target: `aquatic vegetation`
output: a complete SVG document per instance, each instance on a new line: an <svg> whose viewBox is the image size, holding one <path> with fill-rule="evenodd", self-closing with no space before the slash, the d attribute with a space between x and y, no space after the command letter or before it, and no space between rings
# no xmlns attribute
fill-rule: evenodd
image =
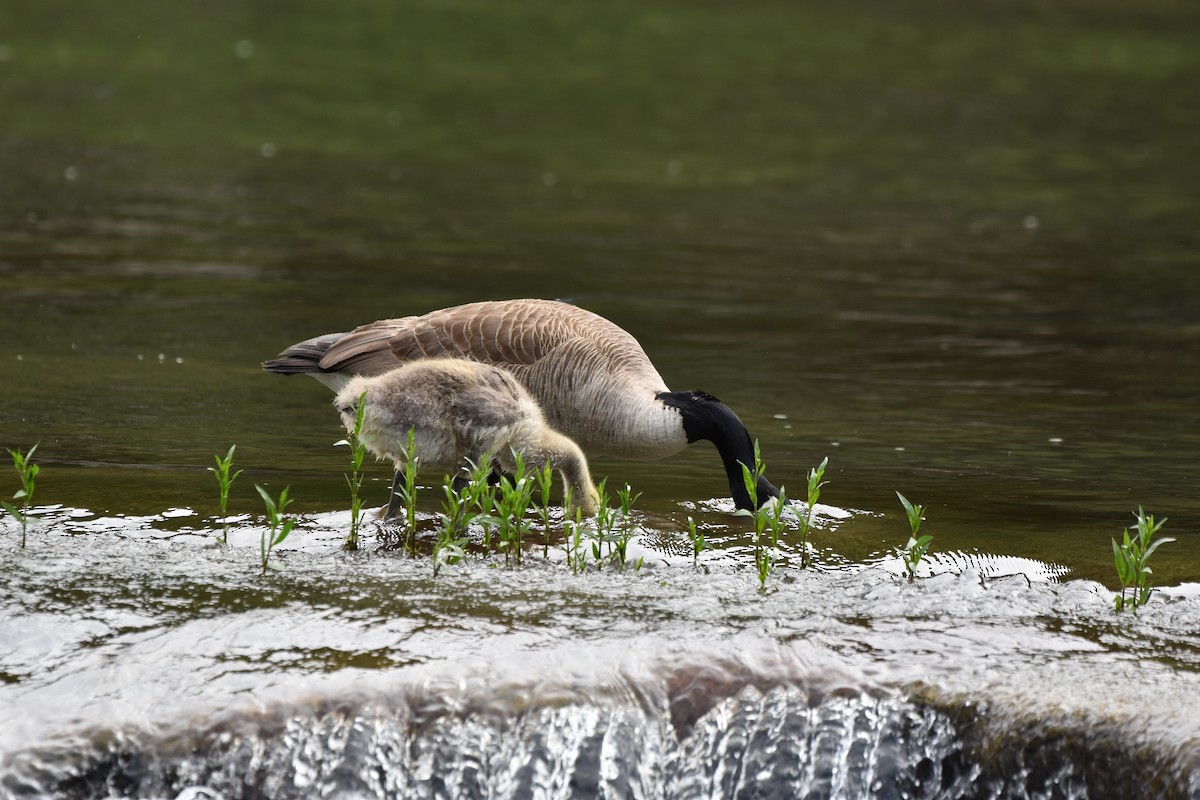
<svg viewBox="0 0 1200 800"><path fill-rule="evenodd" d="M630 485L626 483L624 487L618 491L618 500L620 504L620 518L619 531L614 540L614 555L622 571L626 568L628 544L631 540L634 527L632 516L633 506L642 493L633 493ZM640 560L638 566L640 570Z"/></svg>
<svg viewBox="0 0 1200 800"><path fill-rule="evenodd" d="M443 478L443 510L438 516L440 523L432 553L433 577L437 577L442 566L457 563L465 557L465 547L468 541L465 534L470 523L477 515L472 488L475 484L469 484L461 490L456 489L454 478L446 474Z"/></svg>
<svg viewBox="0 0 1200 800"><path fill-rule="evenodd" d="M286 539L296 523L296 518L283 516L285 509L292 501L288 497L289 487L285 487L281 492L277 503L262 486L256 484L255 488L262 498L265 504L268 527L260 537L260 557L263 575L269 569L277 570L282 569L282 565L270 560L271 550Z"/></svg>
<svg viewBox="0 0 1200 800"><path fill-rule="evenodd" d="M224 458L214 455L215 467L209 467L208 471L213 473L218 483L219 491L219 503L222 522L222 534L221 541L223 545L227 544L228 529L227 508L230 488L235 479L241 474L242 470L232 473L230 472L236 445L231 445Z"/></svg>
<svg viewBox="0 0 1200 800"><path fill-rule="evenodd" d="M779 486L779 497L769 499L762 507L766 517L767 526L770 532L771 546L777 549L779 545L779 539L784 527L784 515L788 505L785 486Z"/></svg>
<svg viewBox="0 0 1200 800"><path fill-rule="evenodd" d="M540 469L534 471L533 475L539 491L539 501L536 505L542 524L543 536L543 558L548 558L549 552L550 526L550 496L553 484L553 468L548 460ZM570 504L564 499L564 516ZM570 487L566 490L570 493Z"/></svg>
<svg viewBox="0 0 1200 800"><path fill-rule="evenodd" d="M365 444L360 439L364 419L366 391L359 396L356 406L355 425L347 438L336 442L335 447L344 445L350 448L352 473L345 476L351 495L351 526L343 545L346 551L358 550L358 540L362 517L363 498L360 493L363 481L362 466L366 452Z"/></svg>
<svg viewBox="0 0 1200 800"><path fill-rule="evenodd" d="M494 463L491 454L485 454L478 464L473 464L467 486L463 487L467 492L466 503L472 522L478 524L483 532L483 542L485 550L491 550L491 531L498 525L498 519L494 514L496 499L499 493L499 486L491 480Z"/></svg>
<svg viewBox="0 0 1200 800"><path fill-rule="evenodd" d="M739 510L735 514L751 517L754 525L752 534L755 551L755 565L761 588L765 588L765 583L773 563L773 552L779 548L780 537L784 530L785 511L790 507L784 485L779 487L777 497L770 498L760 506L758 502L756 487L765 470L765 465L761 459L757 440L754 444L754 468L742 464L743 481L755 507L755 511ZM808 540L816 505L820 497L821 489L826 483L823 478L829 462L826 456L818 466L809 470L807 478L807 506L803 514L797 514L801 568L806 568L812 564L812 549Z"/></svg>
<svg viewBox="0 0 1200 800"><path fill-rule="evenodd" d="M439 536L432 553L433 577L437 577L443 565L456 564L466 558L465 547L468 541L465 537L455 538Z"/></svg>
<svg viewBox="0 0 1200 800"><path fill-rule="evenodd" d="M397 501L403 506L404 514L401 537L403 551L411 557L416 557L416 517L417 479L420 466L420 460L416 453L415 438L415 431L410 427L402 454L403 466L396 472L392 488L393 497L389 499L389 513Z"/></svg>
<svg viewBox="0 0 1200 800"><path fill-rule="evenodd" d="M456 487L454 477L448 474L443 476L442 491L442 510L438 515L439 523L439 531L452 538L457 536L466 530L473 516L471 512L473 505L471 494L472 485L468 484L461 489Z"/></svg>
<svg viewBox="0 0 1200 800"><path fill-rule="evenodd" d="M434 573L435 578L442 565L458 563L465 555L465 548L468 542L467 531L472 523L479 523L485 532L485 540L491 541L488 532L499 520L491 515L497 492L489 483L492 461L491 454L485 454L477 464L472 464L469 477L464 480L450 475L443 476L443 487L442 512L438 514L439 526L433 549Z"/></svg>
<svg viewBox="0 0 1200 800"><path fill-rule="evenodd" d="M931 535L918 535L920 527L923 521L924 506L912 504L904 495L897 490L896 494L905 510L911 531L910 537L901 554L903 558L906 572L910 582L915 579L918 566L928 551L933 538Z"/></svg>
<svg viewBox="0 0 1200 800"><path fill-rule="evenodd" d="M694 518L688 515L689 542L691 542L693 555L693 568L698 568L698 560L700 553L710 548L703 532L698 530Z"/></svg>
<svg viewBox="0 0 1200 800"><path fill-rule="evenodd" d="M1112 539L1115 566L1122 591L1113 597L1116 611L1129 610L1136 613L1137 608L1148 603L1152 590L1148 582L1152 571L1147 564L1148 559L1161 544L1175 541L1171 536L1154 539L1167 519L1156 521L1152 514L1147 516L1140 505L1135 515L1136 521L1136 536L1130 537L1131 528L1125 528L1122 544L1118 544L1116 538Z"/></svg>
<svg viewBox="0 0 1200 800"><path fill-rule="evenodd" d="M765 585L773 562L771 541L766 537L765 532L774 514L781 513L782 506L777 506L780 510L776 511L767 504L759 505L757 488L760 480L765 473L765 465L762 460L759 444L755 439L753 448L754 460L754 467L741 463L744 486L751 500L752 509L738 509L734 515L751 517L754 528L752 534L755 570L758 578L760 591L765 590Z"/></svg>
<svg viewBox="0 0 1200 800"><path fill-rule="evenodd" d="M807 478L807 507L804 514L798 516L799 522L799 543L801 550L801 567L808 567L811 563L811 550L808 540L815 508L819 500L821 489L827 482L822 480L828 465L828 457L825 457L817 467L810 469Z"/></svg>
<svg viewBox="0 0 1200 800"><path fill-rule="evenodd" d="M607 491L607 477L597 485L597 492L599 497L597 511L591 531L591 551L598 570L602 568L608 559L611 559L615 537L614 532L616 521L614 511L610 505L610 498ZM609 554L607 559L604 553L604 545L607 545Z"/></svg>
<svg viewBox="0 0 1200 800"><path fill-rule="evenodd" d="M8 450L19 477L22 488L13 495L12 499L21 501L21 510L6 502L0 502L1 506L21 524L21 548L25 548L26 544L29 515L28 511L33 498L35 487L35 479L40 470L39 465L35 464L32 459L39 443L35 443L25 454L18 450Z"/></svg>
<svg viewBox="0 0 1200 800"><path fill-rule="evenodd" d="M494 506L497 519L497 533L500 548L504 551L506 563L510 563L510 558L519 565L521 561L524 538L527 526L526 516L531 503L535 480L529 475L523 457L517 452L514 456L514 470L512 476L502 475Z"/></svg>
<svg viewBox="0 0 1200 800"><path fill-rule="evenodd" d="M565 536L564 547L567 563L573 574L578 575L586 569L586 552L583 547L584 530L585 526L582 520L582 510L576 506L572 511L570 492L568 490L568 496L564 501L564 530Z"/></svg>

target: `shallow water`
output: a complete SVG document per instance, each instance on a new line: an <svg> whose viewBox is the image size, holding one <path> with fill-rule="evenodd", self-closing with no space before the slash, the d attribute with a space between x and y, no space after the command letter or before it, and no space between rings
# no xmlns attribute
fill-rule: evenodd
<svg viewBox="0 0 1200 800"><path fill-rule="evenodd" d="M1200 596L1168 592L1134 617L1114 618L1106 589L1090 582L1031 581L1023 575L989 578L971 568L909 584L881 566L827 572L781 568L763 595L750 575L706 554L707 571L693 571L686 558L652 559L640 571L570 574L557 551L548 563L535 552L522 569L474 558L432 579L428 560L338 551L344 518L325 514L294 535L279 575L256 575L250 528L235 528L230 548L211 546L212 529L179 523L182 516L107 522L105 535L58 537L53 553L6 548L2 632L6 646L1 787L12 796L413 796L724 796L921 797L1130 796L1154 785L1156 797L1189 797L1200 788Z"/></svg>
<svg viewBox="0 0 1200 800"><path fill-rule="evenodd" d="M0 7L0 447L38 447L37 523L23 552L12 519L1 516L0 793L187 796L435 795L1108 797L1198 795L1195 693L1200 537L1195 410L1200 393L1200 279L1197 8L1184 2L819 4L578 4L431 2L268 5L185 2L169 10L18 2ZM562 562L507 570L475 558L432 581L429 561L337 551L346 526L345 452L327 391L313 381L264 375L257 364L295 341L365 322L489 297L567 297L632 331L673 388L708 390L735 408L761 443L770 478L799 496L807 470L829 456L810 572L796 569L794 536L765 597L756 593L743 520L731 517L716 454L703 445L655 465L597 460L592 473L640 491L642 573L571 576ZM1136 619L1112 615L1112 545L1139 505L1168 523L1152 567L1160 592ZM263 512L253 484L291 488L303 527L283 548L284 572L260 579L254 567ZM911 585L896 579L907 528L895 491L927 506L931 577ZM232 547L211 548L218 505L208 465L237 444ZM689 515L714 544L698 574L680 552ZM385 502L388 471L371 464L367 500Z"/></svg>

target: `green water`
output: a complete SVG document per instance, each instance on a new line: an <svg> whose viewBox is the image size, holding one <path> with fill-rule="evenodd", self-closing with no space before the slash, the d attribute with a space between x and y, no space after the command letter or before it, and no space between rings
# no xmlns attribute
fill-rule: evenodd
<svg viewBox="0 0 1200 800"><path fill-rule="evenodd" d="M111 514L151 514L179 506L215 514L210 458L236 442L244 477L233 508L258 513L250 481L292 486L302 512L345 508L340 431L323 386L261 374L257 364L295 341L372 320L492 297L569 297L636 334L672 388L706 388L736 409L762 443L771 478L799 493L806 469L831 457L824 502L860 513L820 541L826 552L858 560L888 551L907 535L894 490L926 505L936 548L1024 556L1068 565L1075 576L1111 580L1110 541L1142 503L1180 540L1155 554L1157 581L1200 581L1197 400L1200 396L1200 105L1200 8L1189 2L642 3L440 2L81 4L7 1L0 13L0 446L41 444L38 501ZM643 490L643 509L667 526L683 524L687 503L726 493L714 452L698 448L658 465L597 461L592 472ZM382 504L385 470L375 467L371 486Z"/></svg>

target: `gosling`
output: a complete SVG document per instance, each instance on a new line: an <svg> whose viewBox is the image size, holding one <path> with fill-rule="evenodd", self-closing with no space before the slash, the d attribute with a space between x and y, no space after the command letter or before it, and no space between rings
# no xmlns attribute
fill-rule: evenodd
<svg viewBox="0 0 1200 800"><path fill-rule="evenodd" d="M569 488L575 506L589 516L597 513L599 498L583 452L575 442L548 426L538 405L511 374L497 367L464 359L442 358L410 362L380 375L355 377L338 392L334 403L348 432L355 429L360 396L365 405L359 439L374 456L394 462L398 473L402 468L410 428L414 434L414 449L422 470L439 470L460 476L485 458L491 458L507 471L515 470L515 454L520 454L526 464L534 467L549 462L562 476L565 494Z"/></svg>

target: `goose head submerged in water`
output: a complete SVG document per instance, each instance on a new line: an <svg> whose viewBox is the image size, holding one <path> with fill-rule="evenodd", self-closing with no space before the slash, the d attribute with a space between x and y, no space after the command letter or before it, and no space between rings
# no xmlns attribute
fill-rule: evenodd
<svg viewBox="0 0 1200 800"><path fill-rule="evenodd" d="M488 457L512 473L517 453L531 468L548 462L563 476L564 496L569 488L574 503L587 515L595 515L599 499L583 452L573 441L547 426L536 403L511 375L497 367L459 359L431 359L408 363L381 375L355 377L337 394L334 403L348 432L355 430L360 401L362 405L362 425L357 438L377 457L393 461L398 472L403 468L409 431L413 433L414 453L421 467L460 475Z"/></svg>
<svg viewBox="0 0 1200 800"><path fill-rule="evenodd" d="M309 374L337 392L357 375L377 375L408 363L431 358L459 358L502 367L523 385L539 406L551 428L571 439L590 457L602 456L649 461L669 456L702 439L712 442L719 452L734 503L740 510L753 508L740 465L754 466L753 442L743 423L730 408L707 393L696 391L671 392L637 340L614 323L587 310L559 301L523 299L472 303L413 316L376 321L346 333L327 334L293 345L262 366L268 371L283 374ZM758 503L778 496L778 490L763 477L757 484Z"/></svg>
<svg viewBox="0 0 1200 800"><path fill-rule="evenodd" d="M701 391L662 392L655 396L658 401L679 413L688 444L703 440L711 441L718 451L726 471L733 502L738 509L753 510L753 504L745 483L742 465L755 469L754 444L746 427L732 409L710 394ZM780 495L779 490L760 475L756 487L757 502L761 504Z"/></svg>

